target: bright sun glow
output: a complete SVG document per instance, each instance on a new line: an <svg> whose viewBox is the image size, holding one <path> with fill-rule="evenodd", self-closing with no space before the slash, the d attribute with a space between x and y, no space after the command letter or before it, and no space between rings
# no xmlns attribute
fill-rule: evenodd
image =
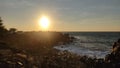
<svg viewBox="0 0 120 68"><path fill-rule="evenodd" d="M47 30L49 26L50 23L48 18L44 16L39 20L39 24L43 30Z"/></svg>

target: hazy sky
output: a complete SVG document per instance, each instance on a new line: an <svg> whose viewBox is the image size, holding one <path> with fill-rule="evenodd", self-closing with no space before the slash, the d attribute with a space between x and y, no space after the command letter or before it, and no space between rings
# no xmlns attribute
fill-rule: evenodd
<svg viewBox="0 0 120 68"><path fill-rule="evenodd" d="M3 20L4 25L8 28L14 27L18 29L19 30L41 30L39 25L38 24L38 19L43 15L47 16L50 19L51 23L49 30L56 31L120 31L120 0L0 0L0 15L4 21Z"/></svg>

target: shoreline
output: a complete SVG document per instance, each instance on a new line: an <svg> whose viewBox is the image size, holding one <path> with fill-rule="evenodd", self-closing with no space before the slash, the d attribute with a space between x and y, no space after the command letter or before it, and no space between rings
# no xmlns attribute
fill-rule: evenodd
<svg viewBox="0 0 120 68"><path fill-rule="evenodd" d="M75 39L75 38L70 36L69 34L65 34L57 32L26 32L24 33L25 32L21 33L9 34L0 39L0 41L4 41L5 43L9 43L8 46L4 47L5 44L2 44L0 45L1 49L5 48L12 49L12 53L10 52L10 55L12 56L8 56L7 55L6 52L9 52L9 51L0 51L4 53L5 54L0 53L2 56L2 60L1 58L0 60L6 62L8 61L6 60L3 60L3 58L6 59L6 58L7 57L9 58L12 57L13 58L17 55L17 58L20 59L20 60L16 62L20 62L22 58L22 60L21 64L23 64L27 66L36 66L36 68L68 68L99 68L97 67L104 68L109 67L115 68L111 65L114 64L116 64L115 63L111 61L111 57L106 55L106 57L102 58L91 57L83 55L77 55L73 53L71 53L67 51L62 51L54 49L54 46L58 46L72 43ZM29 64L24 64L25 61L29 62L27 63ZM8 63L4 65L6 65L10 64L11 66L11 63ZM2 65L3 63L4 62L0 62ZM109 61L109 60L112 62L111 64ZM27 56L30 55L32 56ZM115 56L117 57L116 54ZM25 67L28 68L30 67ZM15 56L13 56L14 54ZM13 60L15 59L11 59ZM115 59L114 61L116 61ZM11 48L12 47L14 48ZM110 58L107 58L108 57Z"/></svg>

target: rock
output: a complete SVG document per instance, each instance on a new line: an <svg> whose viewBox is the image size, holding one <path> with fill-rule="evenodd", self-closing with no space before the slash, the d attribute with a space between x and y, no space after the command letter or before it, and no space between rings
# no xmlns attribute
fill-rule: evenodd
<svg viewBox="0 0 120 68"><path fill-rule="evenodd" d="M106 55L105 60L106 63L110 65L108 66L111 66L111 68L120 68L120 39L118 39L118 41L113 44L113 46L111 54Z"/></svg>

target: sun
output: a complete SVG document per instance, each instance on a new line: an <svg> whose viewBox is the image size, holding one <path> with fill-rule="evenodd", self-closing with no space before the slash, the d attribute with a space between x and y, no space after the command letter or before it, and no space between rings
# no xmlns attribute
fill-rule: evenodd
<svg viewBox="0 0 120 68"><path fill-rule="evenodd" d="M50 24L50 22L48 18L44 16L40 18L39 23L39 24L43 30L47 30Z"/></svg>

